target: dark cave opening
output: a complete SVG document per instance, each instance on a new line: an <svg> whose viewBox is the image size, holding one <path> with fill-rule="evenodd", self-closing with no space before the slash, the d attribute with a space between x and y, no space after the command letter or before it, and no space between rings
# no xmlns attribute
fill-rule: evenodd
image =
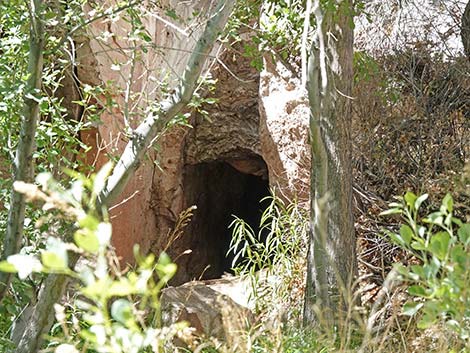
<svg viewBox="0 0 470 353"><path fill-rule="evenodd" d="M184 245L193 251L187 257L181 270L185 272L184 276L186 280L193 279L212 279L221 277L225 272L231 273L233 256L227 256L232 236L232 229L228 229L235 215L243 219L258 233L261 214L266 206L266 202L260 203L263 198L270 195L266 164L259 155L249 159L226 162L218 161L185 166L184 185L186 206L196 205L197 209L190 224L186 230Z"/></svg>

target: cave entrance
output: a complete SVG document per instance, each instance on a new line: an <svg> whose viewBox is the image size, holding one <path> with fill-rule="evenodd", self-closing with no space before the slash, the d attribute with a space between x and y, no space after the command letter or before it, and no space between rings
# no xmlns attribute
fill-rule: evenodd
<svg viewBox="0 0 470 353"><path fill-rule="evenodd" d="M212 279L221 277L225 271L231 273L232 257L227 255L232 236L232 230L228 227L233 220L233 214L245 220L258 234L260 218L266 202L260 203L263 198L270 195L267 167L263 159L259 155L249 159L226 161L218 161L185 166L184 182L185 200L187 207L193 205L197 206L192 220L185 232L185 245L193 251L186 259L183 268L186 279Z"/></svg>

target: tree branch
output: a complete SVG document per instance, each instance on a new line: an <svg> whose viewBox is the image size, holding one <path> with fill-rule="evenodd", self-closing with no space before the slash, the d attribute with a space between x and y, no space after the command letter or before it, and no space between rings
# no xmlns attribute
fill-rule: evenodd
<svg viewBox="0 0 470 353"><path fill-rule="evenodd" d="M219 34L223 29L234 6L235 1L225 0L220 0L215 10L215 14L209 20L203 33L197 43L192 54L189 59L187 66L180 82L174 93L162 102L159 106L158 112L152 112L135 130L121 157L114 168L112 174L109 178L106 186L98 199L98 210L103 206L109 206L122 191L139 166L149 146L154 139L165 127L189 102L197 85L197 81L201 74L207 59Z"/></svg>
<svg viewBox="0 0 470 353"><path fill-rule="evenodd" d="M43 64L44 34L44 29L41 16L42 0L31 0L29 7L31 12L30 16L31 20L30 27L30 46L28 62L28 72L29 76L26 85L23 107L21 129L20 136L13 165L14 171L13 181L17 181L32 182L33 176L33 153L35 145L35 136L37 124L39 117L39 100L38 93L41 89ZM21 247L23 232L23 226L25 215L25 195L18 192L12 188L6 234L3 243L4 249L0 260L5 260L9 256L18 253ZM0 271L0 302L5 294L11 279L11 274Z"/></svg>

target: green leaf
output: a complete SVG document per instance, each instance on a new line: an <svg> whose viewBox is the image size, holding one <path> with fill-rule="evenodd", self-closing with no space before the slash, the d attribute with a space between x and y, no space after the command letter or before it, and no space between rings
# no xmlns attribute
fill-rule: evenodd
<svg viewBox="0 0 470 353"><path fill-rule="evenodd" d="M449 213L453 212L453 199L451 195L450 194L446 194L442 201L442 206L441 211L445 212L444 211L444 210L448 212Z"/></svg>
<svg viewBox="0 0 470 353"><path fill-rule="evenodd" d="M410 245L412 249L420 251L426 250L427 249L424 242L420 238L419 240L412 241Z"/></svg>
<svg viewBox="0 0 470 353"><path fill-rule="evenodd" d="M444 217L443 216L442 212L438 211L440 212L435 212L428 215L424 220L424 222L433 224L441 226L443 226Z"/></svg>
<svg viewBox="0 0 470 353"><path fill-rule="evenodd" d="M394 266L395 271L401 275L407 277L409 276L409 269L405 266L400 263L395 263Z"/></svg>
<svg viewBox="0 0 470 353"><path fill-rule="evenodd" d="M172 263L172 262L169 256L166 252L162 252L159 257L158 262L158 264L163 265L167 265Z"/></svg>
<svg viewBox="0 0 470 353"><path fill-rule="evenodd" d="M429 279L435 278L441 266L441 262L438 258L434 256L428 264L424 264L423 266L423 270L425 271L426 278Z"/></svg>
<svg viewBox="0 0 470 353"><path fill-rule="evenodd" d="M111 316L117 321L125 325L127 325L130 320L132 321L133 317L132 306L130 302L128 300L124 299L117 299L112 303L111 310Z"/></svg>
<svg viewBox="0 0 470 353"><path fill-rule="evenodd" d="M18 272L14 264L7 262L9 261L1 261L0 264L0 270L1 272L16 273Z"/></svg>
<svg viewBox="0 0 470 353"><path fill-rule="evenodd" d="M423 303L410 302L406 302L408 303L404 304L402 312L404 315L411 316L415 315L423 306Z"/></svg>
<svg viewBox="0 0 470 353"><path fill-rule="evenodd" d="M432 236L430 242L430 249L434 256L435 256L440 260L444 260L447 255L450 238L450 234L448 232L442 231L441 231Z"/></svg>
<svg viewBox="0 0 470 353"><path fill-rule="evenodd" d="M406 247L406 244L404 240L400 234L395 233L388 231L386 231L386 234L390 237L391 241L398 245L399 245L402 247Z"/></svg>
<svg viewBox="0 0 470 353"><path fill-rule="evenodd" d="M41 254L41 260L43 265L48 268L52 270L64 270L68 268L68 264L67 259L61 256L57 253L49 251L43 251Z"/></svg>
<svg viewBox="0 0 470 353"><path fill-rule="evenodd" d="M412 192L409 191L405 194L404 199L405 201L409 209L414 209L414 206L417 199L417 196Z"/></svg>
<svg viewBox="0 0 470 353"><path fill-rule="evenodd" d="M87 252L92 253L97 253L99 249L99 245L100 245L98 238L95 233L96 232L86 229L81 229L77 231L76 231L74 235L74 240L77 246Z"/></svg>
<svg viewBox="0 0 470 353"><path fill-rule="evenodd" d="M412 265L411 267L411 271L418 276L418 280L419 278L423 279L426 279L426 275L424 270L422 266L418 265Z"/></svg>
<svg viewBox="0 0 470 353"><path fill-rule="evenodd" d="M470 242L470 224L466 223L465 222L458 230L458 235L459 239L464 245L468 245Z"/></svg>
<svg viewBox="0 0 470 353"><path fill-rule="evenodd" d="M436 321L436 317L433 315L429 313L425 313L418 322L417 327L420 329L426 329L433 325Z"/></svg>
<svg viewBox="0 0 470 353"><path fill-rule="evenodd" d="M424 194L420 196L419 196L416 200L414 204L415 210L418 210L423 202L428 199L429 194Z"/></svg>
<svg viewBox="0 0 470 353"><path fill-rule="evenodd" d="M421 297L427 297L426 289L421 286L417 285L413 285L408 288L408 293L411 295Z"/></svg>
<svg viewBox="0 0 470 353"><path fill-rule="evenodd" d="M409 245L412 239L413 235L413 230L407 225L402 225L400 228L400 233L401 237L406 245Z"/></svg>
<svg viewBox="0 0 470 353"><path fill-rule="evenodd" d="M470 263L470 255L466 252L461 244L458 244L451 249L451 259L460 266L463 268L461 269L466 269Z"/></svg>

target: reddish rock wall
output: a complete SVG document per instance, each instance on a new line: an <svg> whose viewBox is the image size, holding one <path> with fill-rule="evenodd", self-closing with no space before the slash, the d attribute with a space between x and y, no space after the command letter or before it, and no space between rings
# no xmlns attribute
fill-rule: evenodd
<svg viewBox="0 0 470 353"><path fill-rule="evenodd" d="M125 262L132 262L132 248L134 243L140 243L144 251L150 250L156 253L166 249L181 267L176 282L182 282L202 274L214 254L203 249L215 244L205 244L198 233L199 225L217 218L221 207L231 207L231 199L254 201L244 194L243 185L263 188L263 180L284 197L307 199L309 161L307 145L308 111L304 94L297 79L285 68L268 64L266 70L260 73L250 66L250 60L239 55L239 50L214 52L225 65L211 65L212 76L218 80L214 94L218 103L204 107L208 112L209 120L197 114L191 117L192 128L178 126L172 128L156 141L156 148L149 151L149 159L144 162L115 206L111 208L113 228L113 241L118 253ZM158 80L169 74L171 87L183 71L188 55L202 27L190 27L195 33L188 39L178 30L149 15L142 20L154 37L157 46L180 50L165 50L164 58L150 49L135 66L133 75L122 49L129 45L123 37L129 29L123 21L93 23L90 39L99 33L109 33L107 40L82 40L79 47L79 76L83 84L88 83L92 85L113 81L117 91L113 97L118 105L110 109L106 109L101 116L102 123L96 127L99 137L88 136L94 148L90 160L98 159L102 164L105 154L119 155L126 143L125 126L126 91L144 93L128 101L127 106L132 105L135 113L127 122L134 127L142 111L158 97ZM201 200L199 196L212 201L213 212L195 210L194 221L180 237L169 246L168 236L174 227L181 211ZM212 170L227 176L228 184L216 180L209 183L210 175L197 181L192 180L195 170ZM191 4L207 12L207 0ZM211 192L227 195L224 199L203 196ZM190 9L179 7L179 14L186 17L191 13ZM117 62L122 63L119 71L111 70ZM100 142L106 147L100 151L96 145ZM193 254L183 255L186 249L194 250ZM237 183L239 178L245 180L242 184ZM112 49L103 54L103 48ZM129 77L139 78L129 82ZM211 241L218 242L216 235Z"/></svg>

